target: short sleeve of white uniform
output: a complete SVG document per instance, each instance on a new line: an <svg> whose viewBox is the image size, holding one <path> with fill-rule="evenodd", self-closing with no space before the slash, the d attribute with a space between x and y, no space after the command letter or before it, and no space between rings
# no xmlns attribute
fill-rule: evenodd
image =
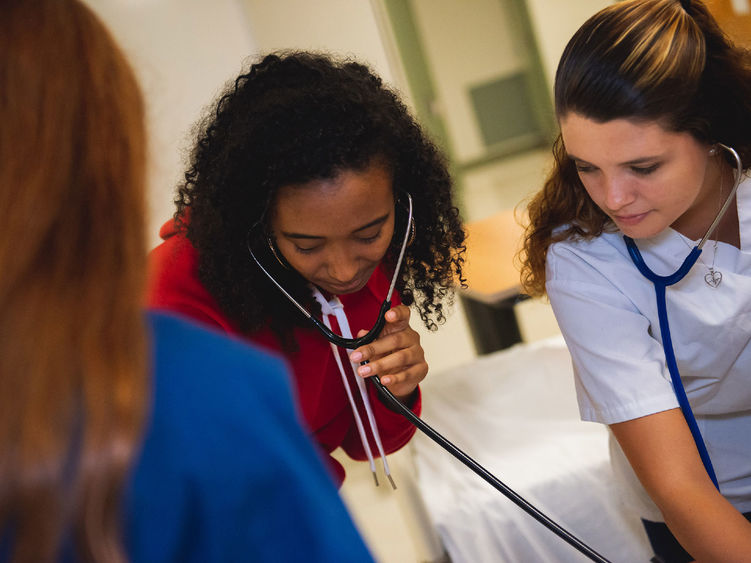
<svg viewBox="0 0 751 563"><path fill-rule="evenodd" d="M548 250L546 288L554 312L572 357L579 408L583 419L608 424L620 422L679 407L673 390L659 337L648 319L656 317L656 304L652 284L643 278L631 261L621 237L613 234L605 234L590 241L566 241L553 244ZM640 309L646 307L654 310L645 312Z"/></svg>

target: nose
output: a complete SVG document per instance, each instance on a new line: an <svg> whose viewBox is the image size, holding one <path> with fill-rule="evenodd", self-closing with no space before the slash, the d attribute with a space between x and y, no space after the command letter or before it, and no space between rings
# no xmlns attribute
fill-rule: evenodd
<svg viewBox="0 0 751 563"><path fill-rule="evenodd" d="M356 276L359 269L357 257L348 251L346 248L339 247L337 248L332 248L327 257L326 267L329 278L334 282L343 284L352 281Z"/></svg>
<svg viewBox="0 0 751 563"><path fill-rule="evenodd" d="M607 208L612 211L617 211L631 204L635 199L635 193L628 179L619 177L604 177L603 182L602 189L604 193L604 203Z"/></svg>

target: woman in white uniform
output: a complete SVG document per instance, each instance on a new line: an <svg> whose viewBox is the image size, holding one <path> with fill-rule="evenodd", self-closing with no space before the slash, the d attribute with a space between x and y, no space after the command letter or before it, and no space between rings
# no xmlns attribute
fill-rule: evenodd
<svg viewBox="0 0 751 563"><path fill-rule="evenodd" d="M751 54L730 42L701 2L672 0L629 0L607 7L585 23L568 43L556 73L555 100L561 135L554 146L555 165L545 185L529 204L530 225L525 243L524 285L530 296L547 293L572 356L582 419L608 424L615 439L612 450L615 472L633 506L638 510L655 552L655 561L751 561L751 275ZM634 239L647 265L658 275L671 275L709 229L733 189L738 165L730 146L740 158L741 181L726 213L711 232L698 261L681 281L667 288L667 309L679 372L719 483L719 493L705 468L674 391L668 371L653 284L640 273L630 258L623 235Z"/></svg>

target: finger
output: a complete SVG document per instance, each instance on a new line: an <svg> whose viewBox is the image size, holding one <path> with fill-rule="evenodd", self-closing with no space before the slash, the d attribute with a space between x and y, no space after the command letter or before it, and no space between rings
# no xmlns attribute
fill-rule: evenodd
<svg viewBox="0 0 751 563"><path fill-rule="evenodd" d="M426 377L428 369L427 363L423 362L419 364L416 364L396 373L379 376L380 381L385 385L396 395L407 395Z"/></svg>
<svg viewBox="0 0 751 563"><path fill-rule="evenodd" d="M395 374L405 370L414 365L424 363L424 352L417 342L415 345L399 348L392 350L362 366L358 367L358 376L368 377L377 374L381 376Z"/></svg>
<svg viewBox="0 0 751 563"><path fill-rule="evenodd" d="M350 361L355 362L359 362L369 360L371 356L370 351L366 349L367 345L356 349L350 354ZM357 338L360 338L368 334L368 330L362 329L357 332ZM368 355L367 356L362 353L367 351Z"/></svg>
<svg viewBox="0 0 751 563"><path fill-rule="evenodd" d="M387 322L379 337L369 344L357 348L349 357L352 362L370 361L382 354L387 354L392 350L409 346L415 342L419 343L419 335L409 326L410 309L403 304L388 310L385 316ZM361 329L358 333L358 338L368 333ZM398 338L392 339L398 334Z"/></svg>
<svg viewBox="0 0 751 563"><path fill-rule="evenodd" d="M385 317L386 323L387 321L386 327L398 325L408 325L410 317L410 309L406 306L402 304L395 307L386 312Z"/></svg>
<svg viewBox="0 0 751 563"><path fill-rule="evenodd" d="M411 374L412 365L407 368L405 365L405 369L392 373L382 374L378 374L379 381L389 387L393 385L400 385L410 381L413 377ZM419 379L415 379L414 384L415 385L419 383Z"/></svg>
<svg viewBox="0 0 751 563"><path fill-rule="evenodd" d="M420 337L418 333L407 326L407 327L392 334L383 336L378 339L355 350L350 356L351 362L371 361L392 354L396 351L409 348L417 347L421 349L420 344Z"/></svg>
<svg viewBox="0 0 751 563"><path fill-rule="evenodd" d="M395 374L405 370L412 366L418 358L410 349L399 349L383 356L380 358L370 363L371 370L371 374L386 375Z"/></svg>

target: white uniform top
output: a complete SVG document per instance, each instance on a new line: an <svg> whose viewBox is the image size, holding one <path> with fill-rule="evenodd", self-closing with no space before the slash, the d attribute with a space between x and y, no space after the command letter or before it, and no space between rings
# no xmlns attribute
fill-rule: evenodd
<svg viewBox="0 0 751 563"><path fill-rule="evenodd" d="M665 360L653 284L641 275L631 260L621 233L606 233L590 241L565 241L553 244L547 254L547 292L572 357L578 401L582 419L609 424L616 423L678 407ZM720 242L714 257L714 240L707 241L696 264L681 282L667 288L667 309L672 340L681 378L725 497L743 513L751 510L751 322L751 179L746 178L737 189L741 249ZM695 243L669 228L657 236L636 241L646 263L658 276L674 274ZM619 447L611 440L611 450L615 473L625 486L626 497L645 519L660 521L664 519L638 482ZM714 259L714 268L722 273L722 281L718 288L709 287L703 279Z"/></svg>

